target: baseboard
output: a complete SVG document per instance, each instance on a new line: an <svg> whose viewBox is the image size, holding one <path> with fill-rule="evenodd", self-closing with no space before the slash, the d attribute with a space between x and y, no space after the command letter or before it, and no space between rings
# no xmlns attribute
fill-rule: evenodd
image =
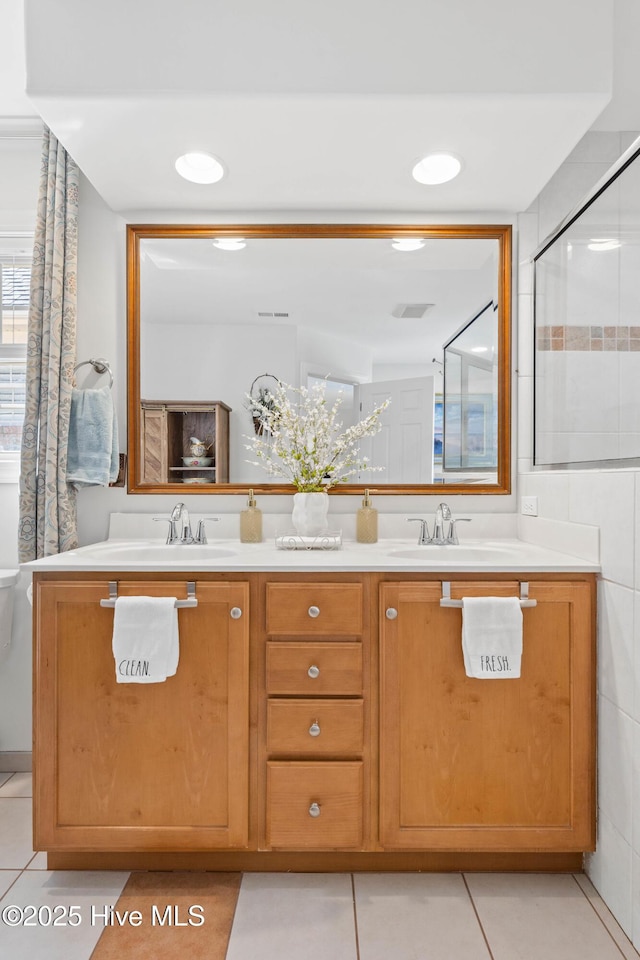
<svg viewBox="0 0 640 960"><path fill-rule="evenodd" d="M31 751L0 751L0 772L30 772L32 769L32 755Z"/></svg>
<svg viewBox="0 0 640 960"><path fill-rule="evenodd" d="M238 852L145 852L112 853L48 852L46 867L50 870L91 870L212 871L233 872L237 871L302 872L421 871L436 872L583 872L582 853L396 853L333 853Z"/></svg>

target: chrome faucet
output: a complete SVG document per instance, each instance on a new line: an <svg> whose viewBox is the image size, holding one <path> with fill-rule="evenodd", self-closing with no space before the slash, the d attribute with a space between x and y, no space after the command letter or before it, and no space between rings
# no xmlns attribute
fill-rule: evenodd
<svg viewBox="0 0 640 960"><path fill-rule="evenodd" d="M419 522L421 525L418 541L418 545L429 545L432 541L429 534L428 525L426 520L421 518L408 518L408 522Z"/></svg>
<svg viewBox="0 0 640 960"><path fill-rule="evenodd" d="M407 522L419 522L421 526L417 545L459 545L456 527L457 522L470 522L470 518L463 518L453 519L449 506L445 503L440 503L436 510L433 537L429 536L428 524L426 520L421 518L409 518ZM445 534L445 523L448 525Z"/></svg>
<svg viewBox="0 0 640 960"><path fill-rule="evenodd" d="M196 535L192 535L190 518L188 510L184 503L180 502L174 506L169 517L153 517L155 521L168 521L169 527L166 544L207 544L205 520L218 521L220 517L206 517L199 520ZM178 535L177 524L181 521L181 532Z"/></svg>
<svg viewBox="0 0 640 960"><path fill-rule="evenodd" d="M188 510L184 503L180 502L174 506L169 519L175 522L182 520L181 535L180 533L179 542L185 544L193 543L193 539L191 531L190 519Z"/></svg>
<svg viewBox="0 0 640 960"><path fill-rule="evenodd" d="M445 537L444 528L445 521L451 523L451 512L449 506L445 503L440 503L436 510L434 530L432 542L437 545L443 545L450 541ZM449 525L449 532L451 528Z"/></svg>

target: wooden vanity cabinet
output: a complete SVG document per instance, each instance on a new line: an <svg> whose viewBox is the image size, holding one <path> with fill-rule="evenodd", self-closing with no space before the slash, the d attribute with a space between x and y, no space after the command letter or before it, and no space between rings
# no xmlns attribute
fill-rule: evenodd
<svg viewBox="0 0 640 960"><path fill-rule="evenodd" d="M380 597L380 840L386 850L584 851L594 849L594 661L592 605L592 584L585 582L529 581L529 593L538 605L523 610L523 651L520 679L472 679L465 675L461 645L461 610L440 607L441 587L437 582L382 583ZM504 581L451 583L451 597L518 595L519 583Z"/></svg>
<svg viewBox="0 0 640 960"><path fill-rule="evenodd" d="M180 661L177 674L159 685L116 684L111 643L114 611L99 606L114 575L35 576L35 848L52 852L51 867L185 868L228 869L579 869L581 852L594 849L595 635L595 577L587 575L462 575L451 586L451 597L518 595L524 579L537 606L523 610L524 648L520 679L476 680L465 675L461 643L461 610L440 607L443 576L372 573L210 573L199 575L121 574L118 593L186 597L187 580L196 580L197 608L180 610Z"/></svg>
<svg viewBox="0 0 640 960"><path fill-rule="evenodd" d="M116 851L243 849L248 843L249 779L249 591L247 582L196 582L197 608L179 610L180 656L177 673L160 684L117 683L112 649L113 609L100 607L100 599L109 597L107 580L37 581L35 592L36 633L34 676L35 850L69 850ZM186 596L186 581L119 580L119 595ZM238 619L229 616L234 606L243 612Z"/></svg>

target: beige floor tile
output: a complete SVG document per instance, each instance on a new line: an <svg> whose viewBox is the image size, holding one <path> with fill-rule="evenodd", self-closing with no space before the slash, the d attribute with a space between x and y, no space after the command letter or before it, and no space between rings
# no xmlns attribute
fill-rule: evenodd
<svg viewBox="0 0 640 960"><path fill-rule="evenodd" d="M47 855L43 852L38 852L28 864L26 869L31 870L47 870Z"/></svg>
<svg viewBox="0 0 640 960"><path fill-rule="evenodd" d="M592 906L604 924L626 960L637 960L640 956L602 899L589 879L585 874L576 874L575 878L588 898Z"/></svg>
<svg viewBox="0 0 640 960"><path fill-rule="evenodd" d="M0 905L5 907L12 904L21 909L31 905L39 909L36 919L46 922L49 908L77 906L81 922L75 926L67 925L52 926L42 922L35 926L9 926L5 923L0 924L0 957L12 960L89 960L95 945L104 928L102 922L91 923L91 906L98 908L115 904L128 877L128 873L114 872L65 872L34 871L22 873ZM64 917L63 911L57 910L56 917Z"/></svg>
<svg viewBox="0 0 640 960"><path fill-rule="evenodd" d="M0 772L0 787L14 774L11 772Z"/></svg>
<svg viewBox="0 0 640 960"><path fill-rule="evenodd" d="M32 803L31 799L7 798L0 798L0 869L23 869L33 857L32 832Z"/></svg>
<svg viewBox="0 0 640 960"><path fill-rule="evenodd" d="M493 955L494 960L593 960L621 960L621 955L606 929L594 912L584 894L571 875L467 874L466 878Z"/></svg>
<svg viewBox="0 0 640 960"><path fill-rule="evenodd" d="M15 798L32 798L32 772L20 772L12 775L11 778L0 787L0 798L4 798L8 797Z"/></svg>
<svg viewBox="0 0 640 960"><path fill-rule="evenodd" d="M20 874L20 871L0 870L0 899L3 897Z"/></svg>
<svg viewBox="0 0 640 960"><path fill-rule="evenodd" d="M329 874L254 873L244 874L231 934L226 960L357 960L351 877L347 874Z"/></svg>
<svg viewBox="0 0 640 960"><path fill-rule="evenodd" d="M484 938L461 874L356 874L355 878L356 910L360 960L471 960L491 960Z"/></svg>

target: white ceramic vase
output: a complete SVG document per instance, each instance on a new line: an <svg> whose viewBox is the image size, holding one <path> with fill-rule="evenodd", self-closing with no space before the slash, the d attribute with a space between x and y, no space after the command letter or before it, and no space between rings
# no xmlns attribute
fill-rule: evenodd
<svg viewBox="0 0 640 960"><path fill-rule="evenodd" d="M328 531L328 519L329 497L327 492L311 492L309 493L296 493L293 497L292 523L297 534L301 536L316 536Z"/></svg>

